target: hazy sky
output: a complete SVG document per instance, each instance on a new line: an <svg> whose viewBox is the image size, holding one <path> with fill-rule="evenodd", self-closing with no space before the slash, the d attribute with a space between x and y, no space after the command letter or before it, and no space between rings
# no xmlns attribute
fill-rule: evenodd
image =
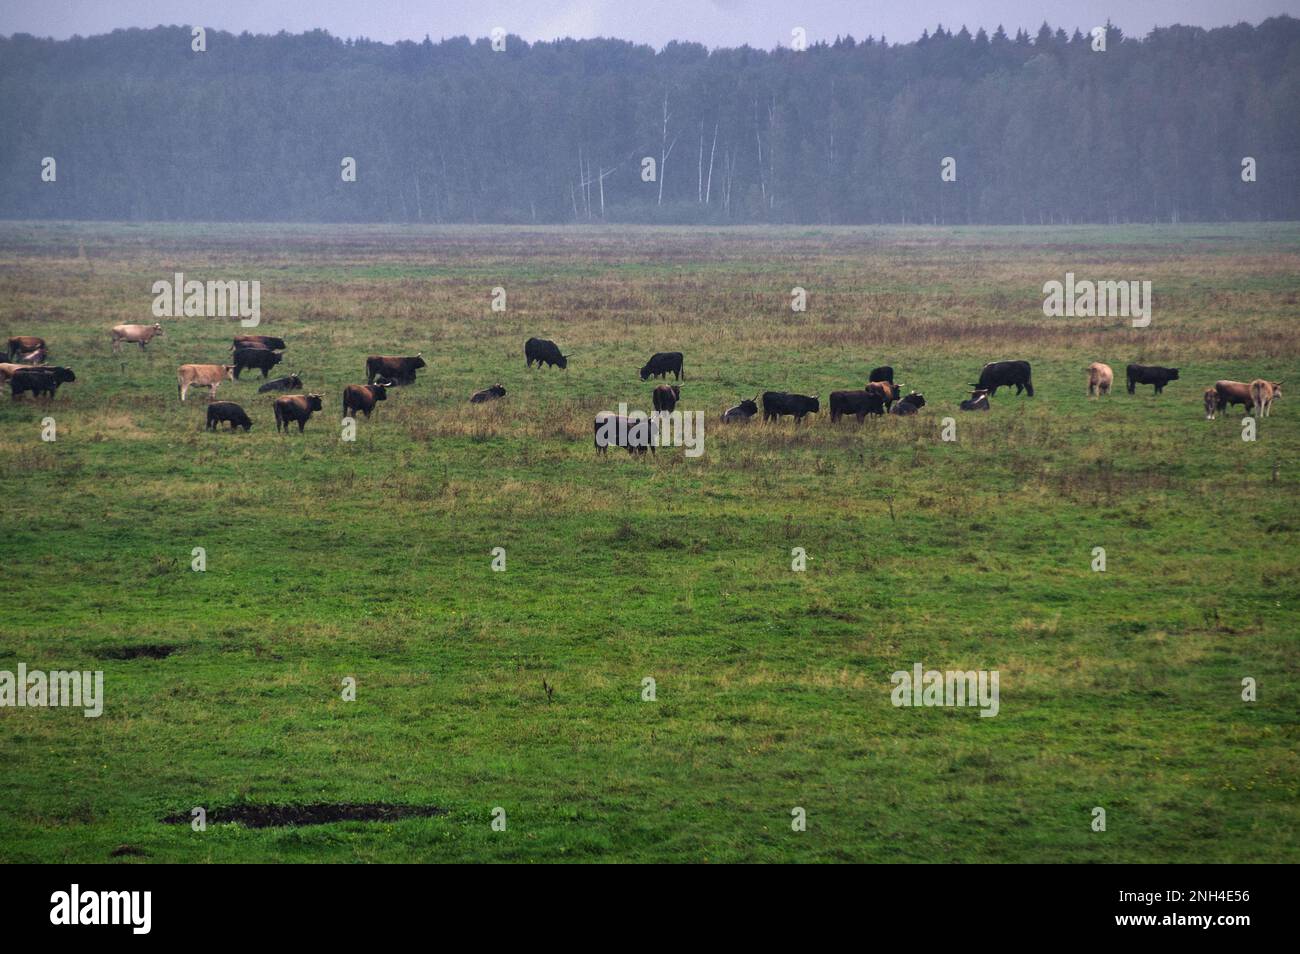
<svg viewBox="0 0 1300 954"><path fill-rule="evenodd" d="M660 46L672 39L692 40L714 47L747 44L763 48L789 44L791 27L804 26L810 42L849 32L856 37L884 35L894 41L910 41L939 22L955 30L962 25L1035 29L1045 19L1054 26L1087 29L1111 19L1129 35L1144 35L1152 26L1179 23L1209 27L1247 21L1254 23L1282 12L1300 16L1300 0L969 0L963 3L938 0L433 0L111 0L0 0L0 35L23 32L60 38L103 33L119 27L194 24L238 32L270 33L323 28L338 36L364 36L378 40L438 38L458 35L485 36L497 25L530 41L561 37L613 36Z"/></svg>

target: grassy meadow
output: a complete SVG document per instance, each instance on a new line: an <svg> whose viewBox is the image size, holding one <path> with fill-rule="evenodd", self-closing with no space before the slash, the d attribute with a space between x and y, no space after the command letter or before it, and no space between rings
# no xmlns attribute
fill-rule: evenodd
<svg viewBox="0 0 1300 954"><path fill-rule="evenodd" d="M1300 406L1300 224L1024 229L654 229L0 223L0 332L41 335L78 378L49 403L0 397L1 589L0 668L103 670L106 709L97 720L72 709L0 708L0 860L68 862L580 861L1297 862ZM326 405L302 434L278 435L256 372L217 390L254 418L251 434L204 432L205 390L177 400L176 365L223 360L239 330L285 337L285 362ZM649 411L651 389L636 370L656 350L685 352L682 409L706 412L704 456L594 454L591 417L622 402ZM179 270L189 279L259 279L262 323L254 330L220 318L172 318L147 353L108 344L113 323L153 323L151 285ZM1156 295L1150 328L1119 318L1044 318L1042 284L1075 278L1151 280ZM893 707L890 674L923 667L1000 672L1000 710ZM857 386L881 363L930 402L918 416L829 424L828 392ZM340 441L340 391L364 380L365 355L419 353L429 366ZM437 806L434 816L255 828L218 819L241 808L355 803ZM1239 412L1206 422L1200 393L1217 378L1284 380L1286 393L1247 443ZM824 410L807 424L721 426L722 409L767 388L821 395ZM1000 390L986 416L956 411L986 360L1031 360L1037 397ZM1180 367L1164 394L1123 392L1129 361ZM574 354L568 370L525 370L522 342L536 334ZM1116 369L1115 392L1088 400L1083 368L1097 359ZM216 818L203 833L163 820L198 805ZM471 407L468 394L499 381L507 398ZM808 289L807 312L789 308L794 285ZM207 571L191 571L192 548L206 548ZM791 571L793 547L807 550L807 571ZM57 441L41 441L43 417L55 417ZM1106 548L1107 571L1092 572L1093 547ZM493 547L506 548L506 572L491 570ZM792 808L806 809L807 831L791 830ZM490 310L493 287L506 289L506 311ZM956 442L939 439L946 416L956 418ZM1244 678L1257 680L1258 701L1241 700ZM1092 831L1093 807L1106 809L1106 831Z"/></svg>

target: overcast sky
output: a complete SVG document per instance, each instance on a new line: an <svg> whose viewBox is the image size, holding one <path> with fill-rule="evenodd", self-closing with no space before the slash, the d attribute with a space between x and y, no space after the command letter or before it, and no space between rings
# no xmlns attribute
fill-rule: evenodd
<svg viewBox="0 0 1300 954"><path fill-rule="evenodd" d="M968 0L964 3L935 0L432 0L0 0L0 36L23 32L59 38L104 33L120 27L150 27L162 24L200 25L236 32L270 33L324 28L336 36L392 40L488 35L497 25L530 41L572 37L612 36L660 46L673 39L698 41L712 47L745 44L762 48L789 44L791 27L802 26L811 42L841 34L885 36L894 41L910 41L938 23L950 28L1004 25L1010 33L1022 26L1032 31L1045 19L1053 25L1086 30L1110 18L1129 35L1145 35L1153 26L1177 23L1210 27L1245 21L1255 23L1282 12L1300 16L1300 0Z"/></svg>

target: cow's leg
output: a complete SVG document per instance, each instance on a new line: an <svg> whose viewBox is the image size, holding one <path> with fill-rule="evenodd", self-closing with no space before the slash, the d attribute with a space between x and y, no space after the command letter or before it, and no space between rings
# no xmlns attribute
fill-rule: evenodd
<svg viewBox="0 0 1300 954"><path fill-rule="evenodd" d="M215 383L210 386L210 400L215 398L215 394L218 386L219 385Z"/></svg>

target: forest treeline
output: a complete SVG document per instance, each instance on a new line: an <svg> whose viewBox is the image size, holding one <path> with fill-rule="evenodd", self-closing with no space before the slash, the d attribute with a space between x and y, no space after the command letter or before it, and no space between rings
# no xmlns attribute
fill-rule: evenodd
<svg viewBox="0 0 1300 954"><path fill-rule="evenodd" d="M909 44L845 37L796 50L709 49L694 43L672 43L660 50L614 39L528 43L512 35L498 53L488 39L382 43L315 33L267 36L206 31L206 52L194 52L190 27L163 27L58 41L23 35L0 37L0 212L4 218L413 222L918 223L1096 223L1300 219L1300 19L1280 18L1212 30L1174 25L1135 39L1108 25L1101 53L1088 33L1043 27L1035 33L938 28ZM345 156L355 160L355 181L345 181Z"/></svg>

